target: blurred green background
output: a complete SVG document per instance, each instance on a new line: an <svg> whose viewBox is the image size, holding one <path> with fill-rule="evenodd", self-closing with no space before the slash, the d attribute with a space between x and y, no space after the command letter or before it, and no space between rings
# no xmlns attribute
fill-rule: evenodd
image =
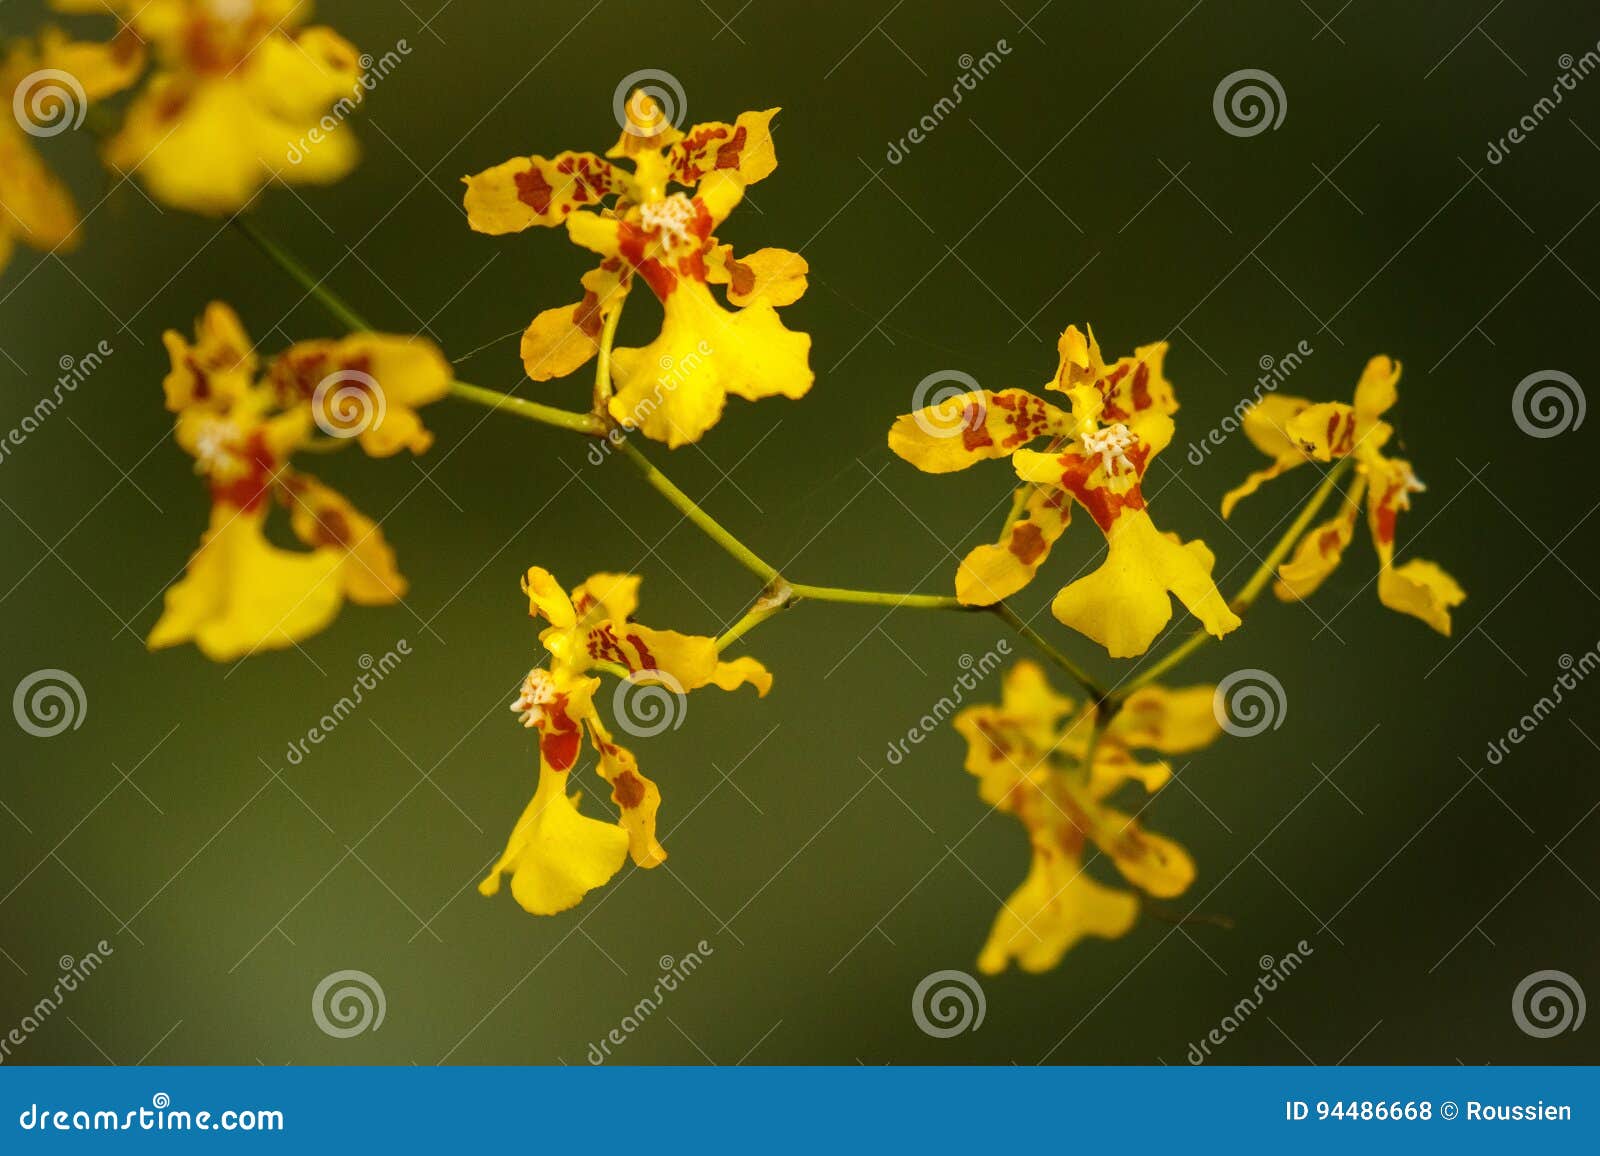
<svg viewBox="0 0 1600 1156"><path fill-rule="evenodd" d="M505 709L537 650L517 576L536 561L571 583L600 568L643 572L645 622L713 634L741 613L754 583L621 465L591 466L576 438L451 402L426 413L438 444L419 460L338 458L315 465L383 524L413 587L404 607L347 610L305 648L219 667L190 649L147 655L140 641L203 528L207 501L161 407L162 331L228 299L268 350L336 330L321 310L221 223L164 211L99 171L87 129L43 144L91 214L82 248L59 259L21 250L0 281L5 427L16 424L73 358L108 340L115 353L0 468L5 691L40 667L70 670L88 697L81 727L46 740L0 726L0 1031L18 1022L55 983L57 961L108 940L115 952L8 1063L576 1063L650 991L663 957L712 946L702 967L614 1055L629 1063L1176 1063L1250 991L1260 964L1308 941L1315 953L1216 1053L1216 1062L1594 1062L1600 1033L1526 1036L1507 1005L1524 975L1556 968L1600 994L1599 683L1585 683L1499 766L1484 753L1597 639L1595 421L1548 439L1513 424L1511 393L1530 372L1561 369L1592 388L1600 269L1600 78L1589 76L1498 166L1484 155L1600 36L1600 19L1574 5L1255 3L777 3L406 4L328 0L317 13L371 54L410 47L357 118L365 162L337 187L266 193L255 218L380 326L434 335L470 382L581 408L589 376L539 386L522 379L516 336L537 310L573 299L587 258L547 231L483 238L465 227L458 178L514 155L611 144L613 89L637 68L671 71L695 121L778 104L778 168L721 232L737 246L802 249L812 289L784 318L814 336L815 389L801 402L734 403L698 449L645 448L688 491L797 581L946 591L958 556L993 530L1009 485L1005 465L934 479L890 456L883 433L928 373L959 369L990 388L1043 384L1063 325L1091 321L1109 356L1166 336L1181 403L1178 439L1151 472L1157 523L1212 545L1222 586L1237 587L1315 477L1303 470L1220 522L1215 502L1259 457L1238 435L1195 466L1183 454L1252 390L1261 358L1313 347L1285 390L1343 400L1372 353L1405 361L1396 425L1427 487L1401 526L1401 550L1443 562L1470 591L1449 641L1378 605L1365 532L1310 608L1264 601L1226 645L1203 649L1180 681L1213 681L1242 666L1269 669L1288 695L1282 728L1203 751L1142 815L1192 850L1202 873L1186 900L1234 928L1144 921L1125 940L1082 944L1050 975L986 978L982 1028L939 1040L915 1026L910 996L929 972L973 967L991 919L1028 864L1021 827L981 805L948 728L892 766L884 751L1004 635L990 618L803 605L748 639L778 677L772 696L696 694L683 726L637 748L665 794L666 868L626 873L571 914L542 920L472 890L532 791L534 746ZM335 1040L312 1022L312 990L337 969L368 971L387 995L382 1029ZM1288 100L1282 126L1248 138L1222 132L1211 105L1219 80L1244 67L1270 71ZM1123 669L1049 619L1049 596L1102 548L1084 521L1018 605L1072 655L1109 676ZM413 654L300 766L284 753L399 638ZM1000 40L1010 52L900 164L885 155ZM653 333L656 309L640 297L624 322L625 343ZM0 13L9 34L33 28L40 6L13 0Z"/></svg>

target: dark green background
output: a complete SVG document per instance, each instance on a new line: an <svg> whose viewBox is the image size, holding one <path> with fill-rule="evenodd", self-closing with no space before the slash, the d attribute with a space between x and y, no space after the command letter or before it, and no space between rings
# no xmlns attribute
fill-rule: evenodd
<svg viewBox="0 0 1600 1156"><path fill-rule="evenodd" d="M1498 167L1483 154L1600 35L1600 18L1574 4L1479 4L1190 3L1102 4L999 4L645 3L452 5L328 2L319 15L376 55L404 38L413 50L358 117L365 163L337 187L265 194L257 219L381 326L435 335L468 381L581 407L589 382L523 382L516 335L537 310L572 299L587 258L547 231L487 239L465 228L457 178L520 153L610 145L614 86L636 68L669 69L684 85L692 121L778 104L778 167L722 232L738 246L802 248L812 289L784 318L814 336L815 389L801 402L734 403L699 449L649 449L685 488L797 581L947 590L957 556L992 530L1009 483L1005 466L926 478L887 453L883 432L927 373L961 369L991 388L1041 385L1065 323L1090 321L1111 356L1170 335L1180 435L1151 475L1158 524L1209 542L1232 589L1315 478L1304 470L1219 522L1216 498L1259 459L1237 435L1198 468L1182 453L1252 388L1259 358L1313 345L1290 390L1343 399L1374 352L1406 362L1396 423L1428 490L1402 525L1401 550L1442 561L1471 592L1449 641L1377 604L1365 534L1310 608L1263 602L1236 635L1192 661L1186 681L1264 666L1287 688L1284 726L1203 752L1143 815L1194 851L1202 874L1187 900L1237 921L1233 930L1145 921L1123 941L1083 944L1051 975L988 978L982 1029L947 1041L925 1037L909 1014L912 988L932 970L971 967L993 914L1027 867L1021 828L982 807L948 728L893 767L883 753L1001 634L990 618L805 605L750 637L778 679L772 696L696 694L682 729L638 746L665 795L668 868L624 875L567 916L538 920L471 890L531 792L534 749L504 707L538 652L516 579L534 561L572 582L602 567L645 573L644 621L711 634L738 616L754 584L622 466L591 467L574 437L448 402L427 412L438 445L418 461L329 460L322 472L383 521L414 588L404 608L350 609L299 652L258 656L231 672L187 649L150 656L140 642L205 522L205 498L161 408L162 332L226 298L269 350L335 327L236 234L118 187L88 218L86 245L60 262L21 250L0 282L5 427L51 387L59 358L111 341L110 360L0 470L5 692L41 666L73 671L89 697L83 727L46 741L0 726L0 943L0 1030L50 990L57 961L108 937L116 953L11 1062L574 1063L654 985L658 960L708 940L715 954L617 1054L625 1062L1175 1062L1253 986L1258 962L1308 940L1315 955L1218 1053L1219 1062L1592 1062L1600 1025L1545 1041L1519 1032L1508 1004L1523 975L1557 967L1600 995L1595 683L1585 685L1500 767L1483 753L1597 639L1595 422L1543 441L1511 423L1510 393L1529 372L1560 368L1593 388L1600 260L1600 77L1591 77ZM381 1031L335 1041L311 1022L312 988L337 968L368 970L388 994ZM1222 76L1250 66L1274 73L1289 97L1282 127L1246 140L1221 132L1210 103ZM286 767L283 750L349 688L361 657L405 637L415 652L304 765ZM884 151L1002 37L1013 52L902 165ZM109 190L86 131L45 143L88 208ZM1102 546L1085 521L1019 604L1032 614ZM1118 668L1043 612L1035 623L1098 672ZM656 310L638 299L623 337L647 337ZM0 11L10 32L32 25L32 4Z"/></svg>

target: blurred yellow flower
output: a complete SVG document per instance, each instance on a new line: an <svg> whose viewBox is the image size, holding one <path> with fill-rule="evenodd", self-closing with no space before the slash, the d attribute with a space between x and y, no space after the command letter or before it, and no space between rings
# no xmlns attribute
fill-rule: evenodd
<svg viewBox="0 0 1600 1156"><path fill-rule="evenodd" d="M1212 686L1170 690L1153 685L1136 691L1100 736L1090 765L1085 766L1096 709L1092 703L1079 709L1072 700L1053 691L1039 665L1025 660L1005 674L1001 705L968 707L953 722L968 745L966 769L978 779L980 797L995 809L1017 816L1028 833L1032 860L1026 879L1001 907L977 964L986 975L1001 972L1014 960L1024 971L1041 972L1053 967L1083 937L1118 938L1133 926L1140 906L1136 893L1104 885L1087 875L1086 851L1089 843L1111 860L1126 881L1158 899L1180 895L1195 878L1194 862L1180 845L1142 829L1136 820L1107 801L1130 780L1152 794L1173 775L1166 761L1141 762L1131 752L1142 749L1176 755L1208 745L1221 731L1212 710Z"/></svg>
<svg viewBox="0 0 1600 1156"><path fill-rule="evenodd" d="M157 649L192 641L212 660L229 661L261 650L287 647L327 626L346 599L365 605L390 605L404 596L407 585L377 524L330 487L289 465L292 454L308 445L319 426L333 438L363 436L372 431L329 425L318 405L338 406L338 400L283 388L294 375L278 369L284 358L300 368L321 358L336 366L340 358L326 358L326 347L342 348L340 343L303 343L278 356L258 381L260 362L235 312L223 303L212 303L197 325L194 342L171 330L163 336L172 365L164 383L168 409L176 413L177 440L196 460L196 469L207 481L212 501L209 527L184 576L166 592L164 612L149 636L148 646ZM364 333L359 349L404 349L404 356L371 358L377 373L394 364L402 381L417 377L417 363L434 362L433 372L449 380L449 366L438 351L422 340ZM267 541L265 525L273 500L289 508L291 530L311 551L284 550ZM372 377L372 389L362 395L381 404L384 391Z"/></svg>
<svg viewBox="0 0 1600 1156"><path fill-rule="evenodd" d="M106 145L105 158L112 167L139 177L159 202L193 212L218 215L237 211L250 202L264 183L275 178L291 184L328 184L347 174L358 160L358 147L343 119L363 97L361 61L355 48L328 27L302 25L312 7L304 0L57 0L57 7L73 12L110 13L124 23L120 38L132 36L151 48L156 70L128 109L121 128Z"/></svg>
<svg viewBox="0 0 1600 1156"><path fill-rule="evenodd" d="M968 605L992 605L1022 588L1032 579L1069 523L1073 501L1084 508L1107 539L1108 556L1098 570L1063 587L1051 609L1059 620L1103 645L1113 658L1143 654L1170 619L1173 594L1218 638L1240 625L1211 580L1214 557L1201 540L1185 543L1155 528L1140 486L1151 459L1170 443L1177 401L1162 369L1166 343L1148 345L1108 367L1092 334L1069 325L1058 341L1058 371L1046 387L1070 397L1070 413L1023 389L968 391L897 419L887 436L890 449L925 472L945 474L984 460L1010 456L1018 477L1028 484L1017 492L1012 518L998 544L986 544L970 552L956 573L956 596ZM1051 440L1043 453L1025 448L1044 436Z"/></svg>
<svg viewBox="0 0 1600 1156"><path fill-rule="evenodd" d="M1401 363L1381 355L1370 359L1357 385L1352 404L1313 401L1276 394L1262 399L1245 414L1241 425L1254 445L1273 460L1271 465L1255 472L1222 499L1222 513L1228 517L1238 502L1272 479L1310 460L1325 462L1354 457L1357 476L1333 517L1306 532L1291 558L1280 567L1274 593L1286 601L1309 597L1341 561L1365 499L1369 529L1379 561L1378 594L1382 605L1420 619L1446 637L1451 631L1450 610L1465 600L1466 593L1454 578L1433 562L1415 558L1397 567L1392 564L1398 514L1410 508L1411 495L1425 490L1408 461L1382 453L1395 431L1382 417L1396 402Z"/></svg>
<svg viewBox="0 0 1600 1156"><path fill-rule="evenodd" d="M627 711L629 694L654 697L653 707L669 712L681 709L678 695L711 684L730 691L749 682L763 698L772 685L772 676L755 658L720 659L716 639L648 628L633 621L641 578L631 575L598 572L567 594L547 569L531 567L523 580L532 616L549 623L538 637L551 657L548 665L529 672L512 707L525 727L539 730L540 763L536 792L514 828L503 855L478 888L486 897L498 893L503 875L510 874L513 898L530 914L551 915L575 906L587 892L610 881L629 855L640 868L657 867L667 857L656 836L656 815L662 798L657 785L641 773L633 753L613 739L593 701L602 681L589 672L599 669L627 677L614 700L619 711ZM616 824L578 814L578 795L567 795L566 779L577 762L586 736L598 757L598 771L620 812ZM652 718L631 719L625 713L620 723L653 733Z"/></svg>
<svg viewBox="0 0 1600 1156"><path fill-rule="evenodd" d="M519 157L465 179L468 224L479 233L506 234L537 226L566 225L571 241L600 255L600 265L583 276L581 301L539 313L522 337L521 352L528 376L541 381L570 374L596 355L602 330L639 276L662 303L665 318L659 335L644 348L614 350L615 393L608 403L612 420L673 447L696 441L720 418L728 393L751 400L778 395L798 399L814 381L808 362L810 337L785 328L774 309L798 300L806 286L807 263L793 251L766 248L739 259L711 234L742 198L745 187L767 177L777 167L769 123L778 109L742 113L733 125L707 122L680 133L651 98L636 92L628 102L624 132L605 158L584 151ZM710 284L725 284L732 310L722 307L710 293ZM693 194L669 191L674 184L694 189ZM631 173L610 160L631 160Z"/></svg>
<svg viewBox="0 0 1600 1156"><path fill-rule="evenodd" d="M18 240L40 251L74 247L79 222L74 200L64 184L51 174L27 137L51 137L70 130L84 117L88 103L110 95L133 83L143 65L142 49L133 38L121 38L107 45L71 41L56 29L44 29L36 42L14 42L0 61L0 91L12 101L12 115L0 116L0 271L4 270Z"/></svg>
<svg viewBox="0 0 1600 1156"><path fill-rule="evenodd" d="M425 339L360 331L340 339L300 341L278 356L268 373L281 405L310 404L317 423L335 436L356 436L365 452L377 457L391 456L403 449L422 454L431 446L434 437L423 425L416 408L446 397L454 372L437 347Z"/></svg>

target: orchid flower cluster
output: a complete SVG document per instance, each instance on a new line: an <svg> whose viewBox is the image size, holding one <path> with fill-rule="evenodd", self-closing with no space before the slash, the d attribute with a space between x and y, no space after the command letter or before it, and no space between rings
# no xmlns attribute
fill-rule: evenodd
<svg viewBox="0 0 1600 1156"><path fill-rule="evenodd" d="M1032 866L996 917L977 963L984 972L1050 970L1084 937L1120 938L1154 902L1178 899L1198 876L1195 861L1176 841L1143 829L1132 790L1152 795L1173 777L1166 758L1210 745L1222 732L1211 685L1170 687L1155 681L1200 645L1232 634L1267 583L1285 601L1310 597L1344 557L1364 507L1376 552L1380 602L1447 635L1464 591L1440 566L1418 558L1395 564L1398 516L1424 488L1409 462L1388 455L1400 364L1375 356L1361 375L1351 404L1268 395L1244 416L1246 435L1271 461L1222 499L1223 516L1266 483L1304 465L1325 466L1323 482L1249 584L1230 601L1216 587L1212 550L1161 528L1144 487L1151 463L1173 440L1178 403L1162 341L1108 363L1090 327L1067 324L1056 346L1056 369L1040 391L971 389L889 423L887 447L914 468L939 475L1006 458L1016 484L999 539L974 545L939 593L897 593L792 583L685 494L632 443L631 433L673 449L702 441L718 423L728 399L803 398L813 386L809 335L788 328L777 313L805 292L809 265L800 254L773 246L738 255L715 235L751 186L775 173L774 108L680 130L647 92L629 95L621 136L608 151L519 156L464 178L467 225L486 235L555 227L599 262L581 278L579 299L538 311L519 341L526 377L542 383L596 364L592 408L580 413L458 382L444 353L424 338L377 333L241 216L233 221L351 331L262 357L231 307L211 303L189 337L169 331L165 402L209 495L209 525L147 640L152 650L188 642L219 663L298 644L330 624L344 602L382 606L402 599L407 585L376 520L293 462L297 455L357 445L370 457L425 453L433 440L417 411L448 396L612 443L643 478L763 583L746 616L718 638L646 627L637 620L640 576L599 571L569 590L538 564L520 577L544 656L526 674L510 710L537 738L533 795L480 891L493 896L508 876L515 903L536 916L562 913L617 876L626 862L652 869L667 859L656 826L664 795L602 715L604 677L681 694L706 687L768 695L775 677L760 660L727 653L770 617L803 601L995 613L1040 650L1007 672L999 704L968 707L952 720L983 804L1020 822ZM303 24L298 0L56 0L61 11L115 15L121 27L108 42L78 41L53 28L6 51L0 73L22 107L32 77L67 72L95 102L145 81L102 146L106 164L141 181L158 203L203 214L239 214L270 181L330 183L354 167L359 150L344 123L295 149L335 102L361 98L362 57L333 30ZM1118 660L1144 657L1181 607L1199 626L1154 665L1107 685L1091 676L1006 604L1045 569L1078 509L1104 538L1104 561L1054 594L1053 617ZM11 120L0 125L0 268L17 240L50 250L76 241L80 225L70 196ZM658 334L637 349L615 346L618 317L641 284L662 309ZM583 813L574 780L590 764L615 810L609 818ZM299 551L268 541L267 517L282 507ZM1047 663L1083 692L1073 699L1051 687ZM1332 518L1312 524L1334 491L1341 497Z"/></svg>

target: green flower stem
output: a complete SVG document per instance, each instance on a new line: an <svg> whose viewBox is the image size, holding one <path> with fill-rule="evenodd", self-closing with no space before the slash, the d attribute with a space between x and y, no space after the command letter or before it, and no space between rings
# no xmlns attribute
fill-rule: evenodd
<svg viewBox="0 0 1600 1156"><path fill-rule="evenodd" d="M1002 601L986 608L1007 623L1013 631L1031 643L1053 663L1071 676L1086 693L1090 694L1098 702L1104 701L1108 692L1096 679L1042 636L1014 611Z"/></svg>
<svg viewBox="0 0 1600 1156"><path fill-rule="evenodd" d="M961 604L954 596L874 591L835 587L794 584L792 588L796 598L839 603L880 606L894 608L966 610L979 609Z"/></svg>
<svg viewBox="0 0 1600 1156"><path fill-rule="evenodd" d="M598 437L605 433L604 422L590 414L579 413L530 401L512 395L457 381L450 384L450 395L460 400L487 407L492 410L505 410L524 418L572 432Z"/></svg>
<svg viewBox="0 0 1600 1156"><path fill-rule="evenodd" d="M743 617L716 640L719 655L749 631L788 608L793 602L792 588L780 580L774 586L770 587Z"/></svg>
<svg viewBox="0 0 1600 1156"><path fill-rule="evenodd" d="M1340 459L1327 474L1312 496L1274 547L1229 605L1240 616L1256 601L1290 551L1309 527L1354 461L1353 455Z"/></svg>
<svg viewBox="0 0 1600 1156"><path fill-rule="evenodd" d="M1145 914L1173 926L1194 925L1210 926L1223 930L1233 930L1237 922L1231 917L1224 914L1192 911L1188 912L1180 911L1168 905L1141 896L1141 904Z"/></svg>
<svg viewBox="0 0 1600 1156"><path fill-rule="evenodd" d="M1086 776L1092 776L1098 749L1110 723L1120 708L1115 700L1101 702L1095 712L1089 737L1079 764Z"/></svg>
<svg viewBox="0 0 1600 1156"><path fill-rule="evenodd" d="M593 396L593 413L604 421L613 391L613 386L610 368L612 349L625 298L612 311L605 321L600 335L598 352L596 360L596 372Z"/></svg>
<svg viewBox="0 0 1600 1156"><path fill-rule="evenodd" d="M237 215L229 221L264 255L311 295L337 320L350 331L371 331L369 323L334 291L328 288L297 260L244 215ZM606 425L598 418L532 402L507 394L457 381L451 383L450 392L456 398L496 410L503 409L522 417L558 428L591 436L600 436L606 432ZM608 320L605 334L607 338L614 335L619 309ZM609 346L602 348L602 365L609 365Z"/></svg>
<svg viewBox="0 0 1600 1156"><path fill-rule="evenodd" d="M1329 471L1288 528L1229 605L1233 612L1242 617L1266 587L1290 551L1309 527L1353 462L1352 455L1339 460ZM1155 681L1214 637L1201 628L1160 659L1114 692L1115 697L1119 702L1136 690Z"/></svg>
<svg viewBox="0 0 1600 1156"><path fill-rule="evenodd" d="M779 572L759 556L706 512L656 467L624 437L614 442L624 458L632 465L646 482L733 558L767 584L772 584L780 578Z"/></svg>
<svg viewBox="0 0 1600 1156"><path fill-rule="evenodd" d="M781 594L774 596L777 607L764 613L760 603L718 642L724 647L772 616L777 610L801 600L899 608L970 611L984 608L966 606L953 596L863 590L851 588L787 583L777 571L694 502L626 439L616 443L624 456L639 472L644 480L741 564ZM1084 670L1041 637L1003 603L991 609L1099 701L1106 697L1105 689Z"/></svg>
<svg viewBox="0 0 1600 1156"><path fill-rule="evenodd" d="M1003 540L1010 531L1013 524L1019 519L1026 504L1032 494L1034 483L1023 483L1014 490L1013 497L1004 520L1000 528L1000 534Z"/></svg>
<svg viewBox="0 0 1600 1156"><path fill-rule="evenodd" d="M229 222L259 250L317 300L337 320L352 332L370 330L371 326L339 296L325 285L245 216L241 214L231 218Z"/></svg>

